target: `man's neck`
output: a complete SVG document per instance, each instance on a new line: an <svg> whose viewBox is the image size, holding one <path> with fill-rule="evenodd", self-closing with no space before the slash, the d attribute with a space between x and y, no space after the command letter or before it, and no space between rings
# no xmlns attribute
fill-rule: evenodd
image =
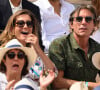
<svg viewBox="0 0 100 90"><path fill-rule="evenodd" d="M16 7L20 5L21 0L10 0L12 4Z"/></svg>
<svg viewBox="0 0 100 90"><path fill-rule="evenodd" d="M89 38L90 37L78 37L74 35L74 37L76 41L80 47L81 49L82 47L82 49L85 53L85 55L87 55L89 47L89 40L88 42Z"/></svg>

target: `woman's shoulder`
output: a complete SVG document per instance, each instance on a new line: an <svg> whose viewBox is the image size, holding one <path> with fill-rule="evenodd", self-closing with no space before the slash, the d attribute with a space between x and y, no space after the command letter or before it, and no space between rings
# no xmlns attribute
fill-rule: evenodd
<svg viewBox="0 0 100 90"><path fill-rule="evenodd" d="M3 81L1 80L6 81L8 81L6 79L6 75L4 73L0 72L0 81Z"/></svg>
<svg viewBox="0 0 100 90"><path fill-rule="evenodd" d="M0 73L0 78L3 76L5 76L5 74L1 72Z"/></svg>
<svg viewBox="0 0 100 90"><path fill-rule="evenodd" d="M5 90L5 88L8 82L7 83L6 75L4 73L0 72L0 90Z"/></svg>

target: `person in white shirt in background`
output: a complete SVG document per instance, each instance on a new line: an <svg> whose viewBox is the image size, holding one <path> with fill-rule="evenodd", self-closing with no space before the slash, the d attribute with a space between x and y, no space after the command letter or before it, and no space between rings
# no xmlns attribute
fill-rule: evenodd
<svg viewBox="0 0 100 90"><path fill-rule="evenodd" d="M69 17L71 12L75 9L74 5L71 4L64 0L38 0L32 3L37 4L35 5L39 6L41 15L42 22L41 27L42 25L42 36L43 44L45 47L45 52L49 53L48 52L49 46L52 41L57 38L63 35L68 35L69 33Z"/></svg>
<svg viewBox="0 0 100 90"><path fill-rule="evenodd" d="M98 18L98 25L97 30L93 33L94 34L90 37L95 40L99 43L100 43L100 0L91 0L93 6L95 7Z"/></svg>

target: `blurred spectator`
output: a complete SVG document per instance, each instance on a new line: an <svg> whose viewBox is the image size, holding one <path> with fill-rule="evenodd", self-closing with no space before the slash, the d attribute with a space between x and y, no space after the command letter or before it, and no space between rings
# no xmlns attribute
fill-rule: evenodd
<svg viewBox="0 0 100 90"><path fill-rule="evenodd" d="M49 46L52 41L56 38L61 37L63 35L68 35L69 33L69 19L70 13L74 10L74 6L66 1L64 0L38 0L32 3L37 4L35 5L39 6L41 14L42 23L41 27L42 25L42 36L43 44L45 47L45 52L49 53L48 52Z"/></svg>
<svg viewBox="0 0 100 90"><path fill-rule="evenodd" d="M98 26L96 28L96 29L91 37L99 43L100 43L100 0L90 0L92 1L92 5L95 7L98 18L97 17L98 22L97 20Z"/></svg>
<svg viewBox="0 0 100 90"><path fill-rule="evenodd" d="M11 15L17 11L23 9L27 9L31 11L36 17L39 21L40 23L41 21L39 8L37 6L26 0L2 0L4 1L0 0L1 4L0 2L0 29L4 30L8 20Z"/></svg>
<svg viewBox="0 0 100 90"><path fill-rule="evenodd" d="M91 0L92 5L94 6L96 10L97 16L100 16L100 0Z"/></svg>

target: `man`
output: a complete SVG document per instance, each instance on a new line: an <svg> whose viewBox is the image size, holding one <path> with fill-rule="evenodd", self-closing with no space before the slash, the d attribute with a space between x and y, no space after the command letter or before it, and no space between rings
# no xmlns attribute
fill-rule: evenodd
<svg viewBox="0 0 100 90"><path fill-rule="evenodd" d="M69 17L71 12L75 9L73 5L69 3L65 0L38 0L32 3L37 4L35 5L39 6L41 14L42 23L41 27L42 25L42 38L43 44L45 47L45 52L49 53L48 52L49 46L54 39L62 36L63 35L68 35L69 33Z"/></svg>
<svg viewBox="0 0 100 90"><path fill-rule="evenodd" d="M4 30L8 20L10 16L16 12L17 11L23 9L27 9L31 11L36 17L40 24L41 22L41 20L39 7L26 0L0 0L1 4L0 2L0 32L1 34L3 30ZM39 38L39 42L42 49L44 49L44 46L42 44L41 34L41 30L39 28L38 32Z"/></svg>
<svg viewBox="0 0 100 90"><path fill-rule="evenodd" d="M96 81L95 79L97 74L99 71L92 63L92 57L94 53L99 52L100 52L100 44L99 44L95 41L88 37L90 37L90 36L93 32L96 25L96 18L97 20L95 9L91 6L81 6L76 9L76 10L71 13L70 18L70 26L72 30L72 33L71 33L67 36L62 37L53 41L50 47L49 52L49 56L50 58L55 64L58 69L58 77L54 80L53 85L54 88L57 88L57 90L63 88L70 88L70 86L76 82L84 81L86 82L86 86L90 87L88 88L93 88L99 85L100 85L100 83L95 83Z"/></svg>

